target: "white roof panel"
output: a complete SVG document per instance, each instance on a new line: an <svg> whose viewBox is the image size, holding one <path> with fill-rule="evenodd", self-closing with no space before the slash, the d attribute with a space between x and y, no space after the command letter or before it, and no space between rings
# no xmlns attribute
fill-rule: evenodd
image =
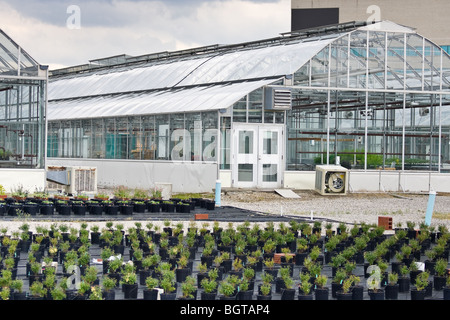
<svg viewBox="0 0 450 320"><path fill-rule="evenodd" d="M188 86L204 85L210 83L215 83L250 80L287 75L295 72L305 63L334 39L330 39L305 42L229 52L225 53L221 52L215 56L176 61L168 63L152 64L136 67L125 67L118 69L111 69L83 75L73 75L68 77L49 80L49 100L54 100L130 92Z"/></svg>
<svg viewBox="0 0 450 320"><path fill-rule="evenodd" d="M133 93L111 96L104 96L55 101L50 101L48 111L48 121L75 119L126 116L153 114L206 111L212 111L227 108L247 94L259 88L274 82L274 79L258 81L235 83L235 84L207 86L178 89L172 89L143 93Z"/></svg>

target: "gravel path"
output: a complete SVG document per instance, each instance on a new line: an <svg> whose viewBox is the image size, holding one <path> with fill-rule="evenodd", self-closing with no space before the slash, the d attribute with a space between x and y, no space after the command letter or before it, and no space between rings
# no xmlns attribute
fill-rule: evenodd
<svg viewBox="0 0 450 320"><path fill-rule="evenodd" d="M312 212L314 217L328 218L349 223L378 223L378 216L387 216L392 217L394 226L400 223L406 228L406 221L412 221L418 225L424 221L428 203L428 195L406 194L351 194L344 196L321 196L313 192L297 192L301 199L286 199L272 192L244 192L229 192L221 199L221 204L278 215L289 215L310 217ZM450 228L450 195L438 195L436 198L432 222L432 226L437 226L443 224Z"/></svg>

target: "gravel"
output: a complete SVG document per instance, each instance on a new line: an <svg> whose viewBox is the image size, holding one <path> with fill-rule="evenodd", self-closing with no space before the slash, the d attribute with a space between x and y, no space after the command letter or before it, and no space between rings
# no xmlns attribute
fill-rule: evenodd
<svg viewBox="0 0 450 320"><path fill-rule="evenodd" d="M283 198L274 192L232 191L226 193L221 200L221 205L233 206L245 209L277 215L287 215L307 217L331 219L348 223L378 223L378 216L388 216L393 218L394 227L401 223L401 227L406 227L406 222L410 221L415 222L417 226L424 222L428 203L429 195L421 194L356 193L340 196L322 196L317 193L306 191L297 193L301 199L289 199ZM450 229L450 195L437 195L431 226L445 225Z"/></svg>

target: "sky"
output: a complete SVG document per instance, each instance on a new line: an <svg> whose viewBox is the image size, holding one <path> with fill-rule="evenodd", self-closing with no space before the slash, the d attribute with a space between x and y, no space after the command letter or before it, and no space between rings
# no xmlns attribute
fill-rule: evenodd
<svg viewBox="0 0 450 320"><path fill-rule="evenodd" d="M276 37L281 33L290 31L291 17L291 0L108 0L0 0L0 28L42 65L48 65L53 69L85 64L90 60L124 54L135 56L165 51L173 51L217 44L231 44Z"/></svg>

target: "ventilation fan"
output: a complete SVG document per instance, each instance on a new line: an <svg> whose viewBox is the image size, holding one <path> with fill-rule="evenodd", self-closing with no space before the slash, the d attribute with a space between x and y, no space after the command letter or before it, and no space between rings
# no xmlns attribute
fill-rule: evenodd
<svg viewBox="0 0 450 320"><path fill-rule="evenodd" d="M334 165L330 166L316 166L316 183L315 187L316 191L323 195L344 195L347 193L348 185L348 169L341 166Z"/></svg>

